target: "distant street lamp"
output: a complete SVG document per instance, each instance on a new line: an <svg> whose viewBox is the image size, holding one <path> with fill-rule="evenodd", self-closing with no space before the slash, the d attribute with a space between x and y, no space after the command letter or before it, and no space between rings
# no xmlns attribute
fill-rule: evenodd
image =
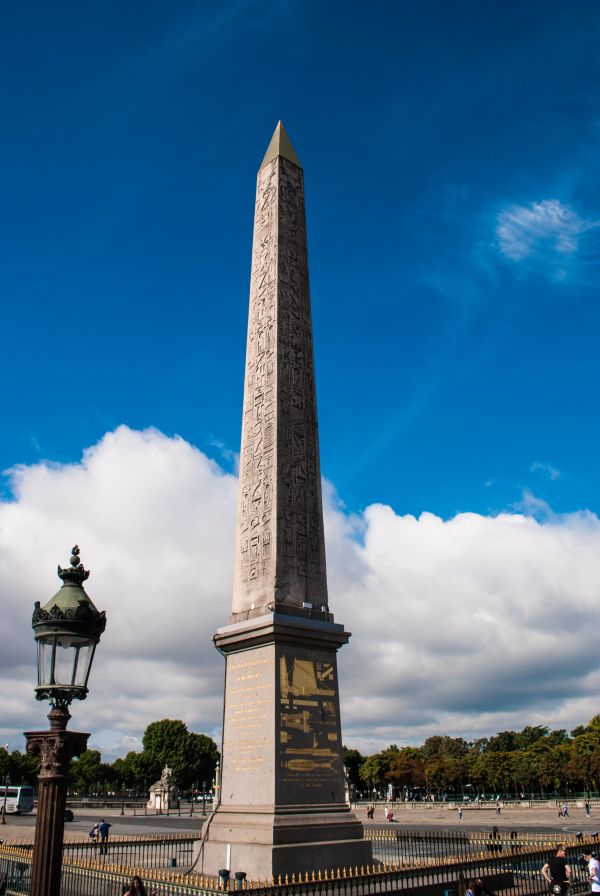
<svg viewBox="0 0 600 896"><path fill-rule="evenodd" d="M4 793L2 809L1 818L1 824L5 825L6 823L5 814L6 816L6 806L8 790L11 782L10 775L6 773L4 780Z"/></svg>
<svg viewBox="0 0 600 896"><path fill-rule="evenodd" d="M106 613L98 611L82 587L89 574L79 560L79 548L74 546L70 560L70 568L57 570L64 584L45 606L35 603L32 625L37 646L38 684L36 688L36 699L49 701L51 709L48 715L51 730L26 732L27 751L40 756L38 803L32 863L31 896L59 896L60 891L64 822L70 759L86 751L89 734L67 731L70 715L68 708L73 699L84 700L88 692L88 681L96 646L106 626Z"/></svg>

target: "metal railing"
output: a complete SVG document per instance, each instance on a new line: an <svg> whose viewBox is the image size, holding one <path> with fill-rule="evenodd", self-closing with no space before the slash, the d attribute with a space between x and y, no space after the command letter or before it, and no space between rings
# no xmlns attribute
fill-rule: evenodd
<svg viewBox="0 0 600 896"><path fill-rule="evenodd" d="M150 896L213 896L224 891L245 890L257 896L360 896L419 892L419 896L463 896L468 881L480 878L491 892L510 892L510 896L545 896L548 889L539 871L563 839L557 835L543 835L538 839L516 845L509 839L498 838L502 850L474 849L479 843L461 831L461 839L445 832L425 832L413 841L421 851L391 862L375 862L372 866L334 869L328 872L304 872L269 881L221 881L217 878L188 875L180 868L143 866L136 862L116 862L114 856L100 855L92 850L66 848L63 863L61 896L117 896L134 874L139 873L145 882ZM6 876L8 896L26 896L29 892L32 853L31 844L4 844L0 849L0 881ZM574 881L569 893L578 894L588 890L587 868L581 868L579 860L584 847L598 848L598 838L571 837L567 845L568 860L574 869ZM193 837L166 838L144 838L130 855L157 861L168 854L157 851L157 841L166 840L172 846L178 840L185 850ZM373 840L375 851L391 839ZM456 844L465 851L451 854Z"/></svg>
<svg viewBox="0 0 600 896"><path fill-rule="evenodd" d="M194 844L198 839L198 834L189 833L163 834L139 836L122 836L110 838L105 845L101 842L95 843L90 840L68 839L63 842L63 861L68 863L73 860L91 861L101 864L106 862L140 868L153 868L170 867L185 868L191 866ZM14 840L11 845L19 848L26 854L31 853L33 846L33 840Z"/></svg>
<svg viewBox="0 0 600 896"><path fill-rule="evenodd" d="M490 832L472 831L439 831L431 830L421 831L403 830L390 826L377 829L365 829L365 839L371 840L373 847L373 858L380 862L404 864L432 860L442 862L450 858L459 858L465 860L480 858L489 855L512 855L534 850L552 850L559 843L576 848L583 839L583 835L569 834L562 832L548 833L499 831L495 829ZM587 835L586 842L594 844L594 848L600 848L599 834Z"/></svg>

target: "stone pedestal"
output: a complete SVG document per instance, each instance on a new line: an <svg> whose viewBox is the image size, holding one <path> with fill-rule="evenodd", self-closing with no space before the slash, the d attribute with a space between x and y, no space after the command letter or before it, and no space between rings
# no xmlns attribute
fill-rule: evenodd
<svg viewBox="0 0 600 896"><path fill-rule="evenodd" d="M216 875L220 868L246 872L250 879L277 879L279 874L320 871L371 863L371 847L345 799L336 656L336 651L350 636L325 613L307 610L303 616L277 612L222 627L213 640L227 661L221 789L221 801L212 819L205 824L196 871Z"/></svg>

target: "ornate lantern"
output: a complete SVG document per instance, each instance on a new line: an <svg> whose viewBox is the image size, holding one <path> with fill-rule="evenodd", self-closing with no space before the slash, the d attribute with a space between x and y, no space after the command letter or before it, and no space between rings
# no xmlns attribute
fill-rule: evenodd
<svg viewBox="0 0 600 896"><path fill-rule="evenodd" d="M64 584L43 608L36 601L32 622L38 649L37 656L38 678L35 697L39 700L48 699L54 707L69 705L73 699L84 700L88 692L87 684L96 646L106 626L106 613L98 611L83 588L83 583L89 575L79 560L79 547L74 546L70 560L70 568L63 569L58 565L58 575Z"/></svg>
<svg viewBox="0 0 600 896"><path fill-rule="evenodd" d="M36 601L32 622L38 649L38 683L36 689L37 700L49 700L51 709L48 715L51 730L25 732L28 752L40 756L40 771L38 781L38 800L30 892L31 896L60 896L63 838L70 759L86 751L89 734L66 730L70 716L68 707L73 699L85 699L88 691L87 685L96 646L106 626L106 614L97 610L82 586L89 574L80 562L79 548L74 546L68 569L57 568L64 585L42 608Z"/></svg>

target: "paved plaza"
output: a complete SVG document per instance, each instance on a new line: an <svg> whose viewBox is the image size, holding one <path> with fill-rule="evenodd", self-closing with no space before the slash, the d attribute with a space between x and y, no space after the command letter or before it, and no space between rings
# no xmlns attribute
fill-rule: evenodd
<svg viewBox="0 0 600 896"><path fill-rule="evenodd" d="M505 805L498 816L493 808L464 808L461 821L453 804L434 804L394 804L394 823L386 822L383 804L377 805L373 821L366 820L366 805L360 803L353 811L366 828L413 829L425 829L434 828L446 831L487 831L496 826L502 831L564 832L569 835L581 831L587 835L600 830L600 807L593 807L590 818L586 817L584 809L574 804L569 808L570 818L558 818L558 807L544 804L527 807ZM111 836L128 835L142 836L152 834L199 833L204 817L195 808L193 817L189 813L189 805L181 808L181 814L143 816L143 810L136 809L136 816L129 807L122 816L119 808L95 810L87 808L74 810L75 818L73 822L65 824L65 837L86 839L93 823L104 817L112 823ZM0 838L6 841L33 838L35 823L35 813L21 816L8 816L6 825L0 827Z"/></svg>

